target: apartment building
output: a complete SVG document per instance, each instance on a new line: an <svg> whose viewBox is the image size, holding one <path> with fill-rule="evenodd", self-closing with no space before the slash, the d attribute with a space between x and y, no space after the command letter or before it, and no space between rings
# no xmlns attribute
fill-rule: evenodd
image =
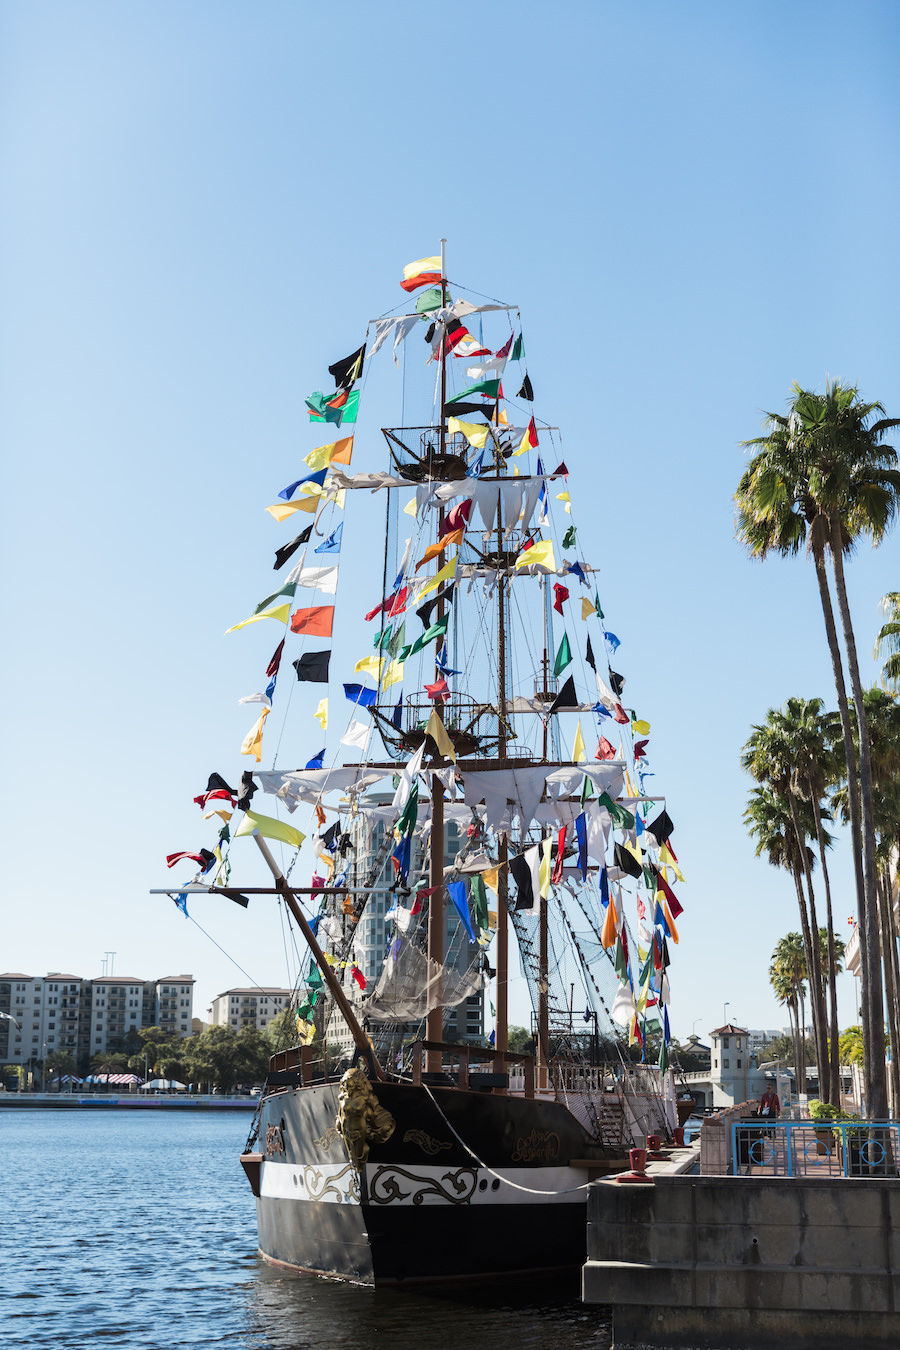
<svg viewBox="0 0 900 1350"><path fill-rule="evenodd" d="M272 1020L290 1006L292 991L286 988L271 987L267 988L236 988L225 991L213 1000L210 1010L211 1025L226 1025L235 1030L251 1027L258 1030L264 1030Z"/></svg>
<svg viewBox="0 0 900 1350"><path fill-rule="evenodd" d="M104 976L94 979L54 971L41 978L20 972L0 972L0 1009L16 1021L0 1018L0 1063L25 1064L41 1062L53 1052L71 1053L77 1062L124 1049L129 1033L144 1026L159 1025L178 1038L192 1034L193 977L189 975L172 976L153 982L125 976Z"/></svg>

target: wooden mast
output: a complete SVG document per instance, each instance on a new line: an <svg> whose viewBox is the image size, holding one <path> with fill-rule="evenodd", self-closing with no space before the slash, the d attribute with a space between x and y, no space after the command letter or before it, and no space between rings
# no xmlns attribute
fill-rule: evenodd
<svg viewBox="0 0 900 1350"><path fill-rule="evenodd" d="M436 773L431 772L431 798L432 814L429 847L429 886L432 890L429 903L427 944L429 967L442 969L444 958L444 916L443 893L444 845L444 799L443 786ZM440 336L440 375L439 454L443 457L446 447L445 403L446 399L446 332ZM437 1005L426 1013L426 1039L433 1043L443 1041L442 979L436 979ZM441 239L441 290L442 310L447 307L447 287L445 254L446 240ZM442 1067L442 1052L430 1048L426 1053L426 1067L429 1072L439 1073ZM445 616L445 600L439 593L437 611L438 621ZM436 715L443 721L443 704L435 700L434 707ZM442 507L439 516L439 531L443 524L444 512ZM440 647L442 638L436 641L436 654Z"/></svg>
<svg viewBox="0 0 900 1350"><path fill-rule="evenodd" d="M508 1045L508 838L503 833L498 844L497 972L495 1030L495 1049L506 1052ZM500 565L498 572L498 757L504 762L507 755L506 661L505 569ZM502 561L503 544L502 493L498 487L497 516L497 543L498 561Z"/></svg>

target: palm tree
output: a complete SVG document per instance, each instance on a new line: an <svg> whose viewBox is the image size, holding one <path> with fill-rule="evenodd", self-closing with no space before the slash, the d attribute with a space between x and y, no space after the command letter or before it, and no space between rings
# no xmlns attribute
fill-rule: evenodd
<svg viewBox="0 0 900 1350"><path fill-rule="evenodd" d="M794 1050L793 1057L798 1092L806 1092L806 1040L804 1007L806 967L803 939L800 934L790 933L780 940L773 952L769 973L769 978L778 1001L787 1006L791 1025Z"/></svg>
<svg viewBox="0 0 900 1350"><path fill-rule="evenodd" d="M883 1007L881 972L876 941L878 930L874 814L867 731L856 648L845 585L843 558L864 535L879 543L898 508L900 480L895 451L883 443L883 434L900 420L884 418L881 404L862 402L855 387L827 381L824 395L794 387L788 415L767 414L766 435L746 443L755 451L736 492L738 536L753 556L762 559L772 552L785 556L796 554L805 543L814 563L836 687L847 770L851 831L857 887L864 1029L868 1046L865 1070L867 1104L874 1118L887 1111L885 1063L878 1050ZM850 713L825 561L830 560L856 714L859 749L859 776Z"/></svg>
<svg viewBox="0 0 900 1350"><path fill-rule="evenodd" d="M818 931L812 873L813 857L807 845L808 837L823 834L820 818L817 829L810 804L804 800L798 789L796 742L799 732L792 718L783 712L769 709L764 725L755 726L742 752L741 765L760 783L767 784L788 812L796 844L791 864L798 863L806 884L806 904L796 867L795 877L810 990L810 1003L821 1090L825 1100L831 1100L831 1080L823 974L818 943L812 938Z"/></svg>
<svg viewBox="0 0 900 1350"><path fill-rule="evenodd" d="M900 688L900 592L890 592L883 597L881 603L882 610L888 617L878 633L873 654L876 660L886 657L882 672L882 682L885 688L890 688L897 692Z"/></svg>

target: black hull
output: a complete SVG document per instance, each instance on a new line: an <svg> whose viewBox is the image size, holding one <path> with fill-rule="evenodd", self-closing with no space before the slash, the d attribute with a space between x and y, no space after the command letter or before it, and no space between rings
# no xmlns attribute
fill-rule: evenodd
<svg viewBox="0 0 900 1350"><path fill-rule="evenodd" d="M617 1167L589 1138L574 1117L559 1103L456 1089L418 1087L381 1083L373 1085L380 1103L397 1122L390 1140L373 1144L361 1174L354 1169L334 1124L338 1109L338 1086L333 1084L294 1089L266 1098L261 1110L260 1147L264 1149L257 1201L260 1253L273 1265L381 1286L474 1280L526 1274L577 1271L586 1259L586 1184L592 1176Z"/></svg>

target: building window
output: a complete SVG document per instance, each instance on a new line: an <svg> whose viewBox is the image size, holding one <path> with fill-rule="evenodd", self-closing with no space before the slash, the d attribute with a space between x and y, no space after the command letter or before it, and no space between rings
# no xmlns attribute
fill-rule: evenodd
<svg viewBox="0 0 900 1350"><path fill-rule="evenodd" d="M741 1058L738 1058L736 1064L737 1062L737 1067L739 1070L742 1066L742 1062Z"/></svg>
<svg viewBox="0 0 900 1350"><path fill-rule="evenodd" d="M717 1069L718 1067L718 1060L716 1057L713 1061L713 1067Z"/></svg>
<svg viewBox="0 0 900 1350"><path fill-rule="evenodd" d="M727 1058L723 1060L723 1068L728 1069L730 1066L730 1062Z"/></svg>
<svg viewBox="0 0 900 1350"><path fill-rule="evenodd" d="M729 1039L728 1035L723 1037L722 1048L727 1050L729 1047Z"/></svg>

